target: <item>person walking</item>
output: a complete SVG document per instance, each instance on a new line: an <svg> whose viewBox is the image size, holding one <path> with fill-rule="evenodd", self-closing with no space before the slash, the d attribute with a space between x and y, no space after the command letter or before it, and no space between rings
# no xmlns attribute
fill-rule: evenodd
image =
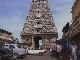
<svg viewBox="0 0 80 60"><path fill-rule="evenodd" d="M76 52L77 46L73 40L70 46L71 54L72 60L77 60L77 57Z"/></svg>
<svg viewBox="0 0 80 60"><path fill-rule="evenodd" d="M57 53L57 57L58 59L63 57L61 55L62 46L59 44L58 43L56 47Z"/></svg>

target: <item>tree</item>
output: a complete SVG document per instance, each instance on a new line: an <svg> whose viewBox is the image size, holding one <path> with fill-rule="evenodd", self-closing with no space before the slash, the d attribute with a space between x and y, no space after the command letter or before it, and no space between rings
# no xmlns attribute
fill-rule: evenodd
<svg viewBox="0 0 80 60"><path fill-rule="evenodd" d="M19 44L19 39L18 38L14 38L14 36L12 36L12 42L17 44L18 42Z"/></svg>
<svg viewBox="0 0 80 60"><path fill-rule="evenodd" d="M18 42L19 44L19 39L17 38L15 38L17 44Z"/></svg>

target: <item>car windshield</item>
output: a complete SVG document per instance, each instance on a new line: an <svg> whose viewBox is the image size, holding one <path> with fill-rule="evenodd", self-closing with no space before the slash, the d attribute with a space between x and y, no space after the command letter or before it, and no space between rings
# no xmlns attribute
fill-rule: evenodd
<svg viewBox="0 0 80 60"><path fill-rule="evenodd" d="M4 48L5 46L5 44L1 42L0 43L0 48Z"/></svg>

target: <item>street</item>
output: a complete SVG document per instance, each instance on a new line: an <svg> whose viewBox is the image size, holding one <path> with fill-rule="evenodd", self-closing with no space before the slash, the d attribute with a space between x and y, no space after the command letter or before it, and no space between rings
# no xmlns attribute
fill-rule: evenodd
<svg viewBox="0 0 80 60"><path fill-rule="evenodd" d="M16 59L19 60L58 60L55 58L50 57L50 53L48 52L46 52L46 54L45 52L43 56L33 55L27 55L25 59Z"/></svg>
<svg viewBox="0 0 80 60"><path fill-rule="evenodd" d="M16 59L19 60L58 60L55 58L51 57L49 52L46 52L46 54L45 52L43 56L35 55L27 55L26 58L22 59ZM79 60L80 60L80 58L76 59ZM67 60L67 58L64 59ZM62 60L64 60L63 58Z"/></svg>

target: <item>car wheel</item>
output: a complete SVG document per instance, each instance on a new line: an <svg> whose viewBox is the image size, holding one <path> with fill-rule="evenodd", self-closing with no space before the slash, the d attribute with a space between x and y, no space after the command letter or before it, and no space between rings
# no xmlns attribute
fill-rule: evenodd
<svg viewBox="0 0 80 60"><path fill-rule="evenodd" d="M44 54L41 52L39 52L39 55L42 56Z"/></svg>
<svg viewBox="0 0 80 60"><path fill-rule="evenodd" d="M18 53L13 53L13 55L15 59L18 58L19 58L19 57Z"/></svg>
<svg viewBox="0 0 80 60"><path fill-rule="evenodd" d="M0 54L0 60L2 60L2 56Z"/></svg>

